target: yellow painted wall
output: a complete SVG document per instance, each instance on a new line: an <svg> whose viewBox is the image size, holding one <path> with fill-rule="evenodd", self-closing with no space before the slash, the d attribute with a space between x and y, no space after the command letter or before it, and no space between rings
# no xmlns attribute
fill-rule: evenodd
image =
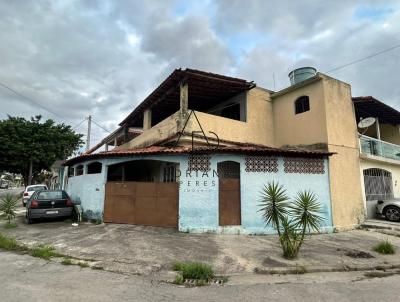
<svg viewBox="0 0 400 302"><path fill-rule="evenodd" d="M360 223L364 217L364 210L363 195L360 174L359 151L359 143L353 103L351 97L351 86L332 78L327 77L323 80L326 112L326 119L328 139L328 150L337 154L331 157L329 163L329 169L331 184L331 192L333 219L336 229L344 229L353 227Z"/></svg>
<svg viewBox="0 0 400 302"><path fill-rule="evenodd" d="M246 105L247 109L247 115L246 122L239 121L205 113L196 111L196 114L206 134L212 136L209 131L215 132L221 140L237 141L243 143L259 144L269 146L274 146L272 105L268 91L256 87L247 92L247 101ZM184 132L200 131L200 127L197 122L194 116L192 116Z"/></svg>
<svg viewBox="0 0 400 302"><path fill-rule="evenodd" d="M325 121L324 94L322 80L320 80L277 97L273 97L273 110L275 146L296 145L303 145L323 143L327 142L327 131ZM296 99L304 95L309 96L310 110L299 114L295 114L295 107L294 103Z"/></svg>
<svg viewBox="0 0 400 302"><path fill-rule="evenodd" d="M329 158L329 171L333 218L334 226L338 229L344 229L353 228L362 221L364 208L360 174L358 137L353 104L351 98L351 90L349 85L326 76L321 75L319 80L314 81L283 94L273 97L273 105L275 140L277 147L299 145L326 144L328 151L337 153ZM294 106L295 100L302 95L310 96L310 111L295 115Z"/></svg>

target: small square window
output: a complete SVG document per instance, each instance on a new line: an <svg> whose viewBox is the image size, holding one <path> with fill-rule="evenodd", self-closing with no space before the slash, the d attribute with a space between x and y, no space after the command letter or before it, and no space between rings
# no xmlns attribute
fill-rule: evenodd
<svg viewBox="0 0 400 302"><path fill-rule="evenodd" d="M299 114L310 110L309 97L307 96L300 96L295 102L295 114Z"/></svg>

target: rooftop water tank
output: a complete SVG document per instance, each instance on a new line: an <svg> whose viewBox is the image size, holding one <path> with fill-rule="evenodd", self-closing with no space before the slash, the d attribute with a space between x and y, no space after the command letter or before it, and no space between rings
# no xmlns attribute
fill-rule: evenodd
<svg viewBox="0 0 400 302"><path fill-rule="evenodd" d="M291 84L292 85L296 84L303 81L316 75L317 71L315 68L311 67L303 67L295 69L289 73L289 76Z"/></svg>

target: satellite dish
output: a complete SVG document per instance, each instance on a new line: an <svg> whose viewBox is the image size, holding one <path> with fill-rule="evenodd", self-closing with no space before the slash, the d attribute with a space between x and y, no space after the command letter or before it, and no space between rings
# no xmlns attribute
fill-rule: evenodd
<svg viewBox="0 0 400 302"><path fill-rule="evenodd" d="M371 126L375 123L376 119L372 117L368 117L364 119L361 119L359 123L358 124L358 128L365 129L363 128L367 128Z"/></svg>

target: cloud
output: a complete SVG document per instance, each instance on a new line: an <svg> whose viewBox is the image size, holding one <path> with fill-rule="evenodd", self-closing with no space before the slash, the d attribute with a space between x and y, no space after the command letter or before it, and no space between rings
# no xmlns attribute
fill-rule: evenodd
<svg viewBox="0 0 400 302"><path fill-rule="evenodd" d="M19 97L4 89L0 89L0 119L8 114L28 117L38 114L74 125L90 114L100 123L110 131L175 68L188 67L236 76L255 81L260 86L271 89L279 90L289 85L288 72L295 67L311 65L323 72L400 43L400 4L395 1L252 1L226 0L201 2L180 0L162 1L52 1L43 0L31 2L21 1L4 1L0 3L0 27L2 34L0 53L0 81L56 112L62 119L43 110L33 103ZM400 110L400 87L396 76L400 67L400 49L328 74L352 84L353 95L372 95ZM93 125L94 135L99 140L107 133ZM78 130L84 133L86 128L82 125Z"/></svg>

